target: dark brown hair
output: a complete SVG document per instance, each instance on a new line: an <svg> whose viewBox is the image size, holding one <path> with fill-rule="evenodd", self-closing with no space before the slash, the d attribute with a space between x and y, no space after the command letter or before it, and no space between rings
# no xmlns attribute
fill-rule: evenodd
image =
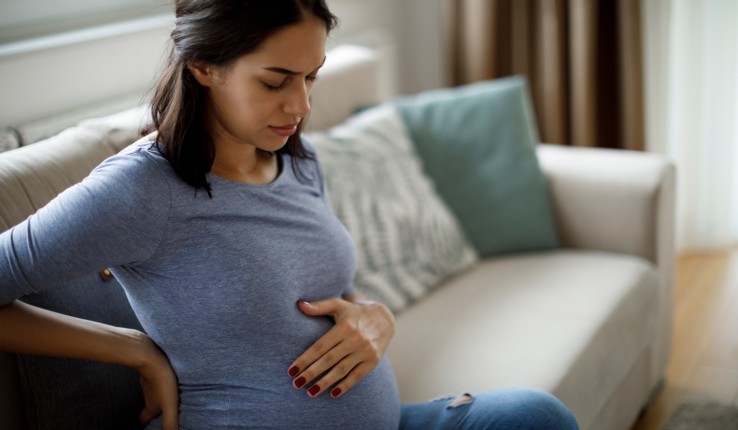
<svg viewBox="0 0 738 430"><path fill-rule="evenodd" d="M285 27L302 22L309 13L324 21L328 32L337 25L337 19L329 10L323 0L177 0L175 8L176 16L175 28L171 34L171 48L165 65L155 87L151 105L152 131L156 131L159 151L170 162L178 176L197 189L203 188L212 196L212 191L206 177L212 166L215 154L215 148L202 120L204 91L187 68L187 62L192 61L214 66L229 66L237 59L256 50L267 38ZM313 158L304 147L300 137L302 121L297 131L277 153L289 153L295 166L296 158Z"/></svg>

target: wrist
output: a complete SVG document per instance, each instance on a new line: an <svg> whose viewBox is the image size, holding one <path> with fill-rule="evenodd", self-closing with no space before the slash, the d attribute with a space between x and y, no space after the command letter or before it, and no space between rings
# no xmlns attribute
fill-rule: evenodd
<svg viewBox="0 0 738 430"><path fill-rule="evenodd" d="M124 338L128 354L128 362L123 364L138 370L150 367L159 363L162 357L162 352L148 335L138 330L132 329L121 329L120 335Z"/></svg>

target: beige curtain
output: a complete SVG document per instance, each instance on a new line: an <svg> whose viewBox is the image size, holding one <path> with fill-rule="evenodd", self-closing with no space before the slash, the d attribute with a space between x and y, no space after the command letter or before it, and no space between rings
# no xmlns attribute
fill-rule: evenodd
<svg viewBox="0 0 738 430"><path fill-rule="evenodd" d="M642 150L644 146L640 12L638 0L448 0L452 33L451 54L452 74L455 85L516 74L525 74L530 85L542 142Z"/></svg>

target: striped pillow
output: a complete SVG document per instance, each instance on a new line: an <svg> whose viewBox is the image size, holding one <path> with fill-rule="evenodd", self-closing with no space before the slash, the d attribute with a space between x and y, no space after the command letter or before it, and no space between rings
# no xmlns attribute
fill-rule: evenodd
<svg viewBox="0 0 738 430"><path fill-rule="evenodd" d="M319 154L332 207L351 235L357 247L357 262L356 287L370 298L383 302L394 311L398 311L426 294L445 279L465 269L478 260L477 255L465 237L456 220L436 193L433 183L423 172L422 165L401 119L393 105L381 105L359 114L324 133L308 133L305 137L314 144Z"/></svg>

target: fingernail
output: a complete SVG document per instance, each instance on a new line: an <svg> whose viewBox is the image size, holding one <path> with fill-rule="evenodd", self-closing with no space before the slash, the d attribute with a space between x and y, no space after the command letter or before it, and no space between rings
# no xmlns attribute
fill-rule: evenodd
<svg viewBox="0 0 738 430"><path fill-rule="evenodd" d="M299 377L294 383L295 387L300 388L306 383L306 381L305 377Z"/></svg>
<svg viewBox="0 0 738 430"><path fill-rule="evenodd" d="M297 375L299 372L299 368L296 366L294 366L290 368L288 372L289 374L289 376L293 377Z"/></svg>
<svg viewBox="0 0 738 430"><path fill-rule="evenodd" d="M342 392L343 391L339 388L334 388L331 392L331 396L335 397L334 398L339 396Z"/></svg>
<svg viewBox="0 0 738 430"><path fill-rule="evenodd" d="M320 391L320 387L317 385L313 385L308 391L309 394L314 396L315 395Z"/></svg>

